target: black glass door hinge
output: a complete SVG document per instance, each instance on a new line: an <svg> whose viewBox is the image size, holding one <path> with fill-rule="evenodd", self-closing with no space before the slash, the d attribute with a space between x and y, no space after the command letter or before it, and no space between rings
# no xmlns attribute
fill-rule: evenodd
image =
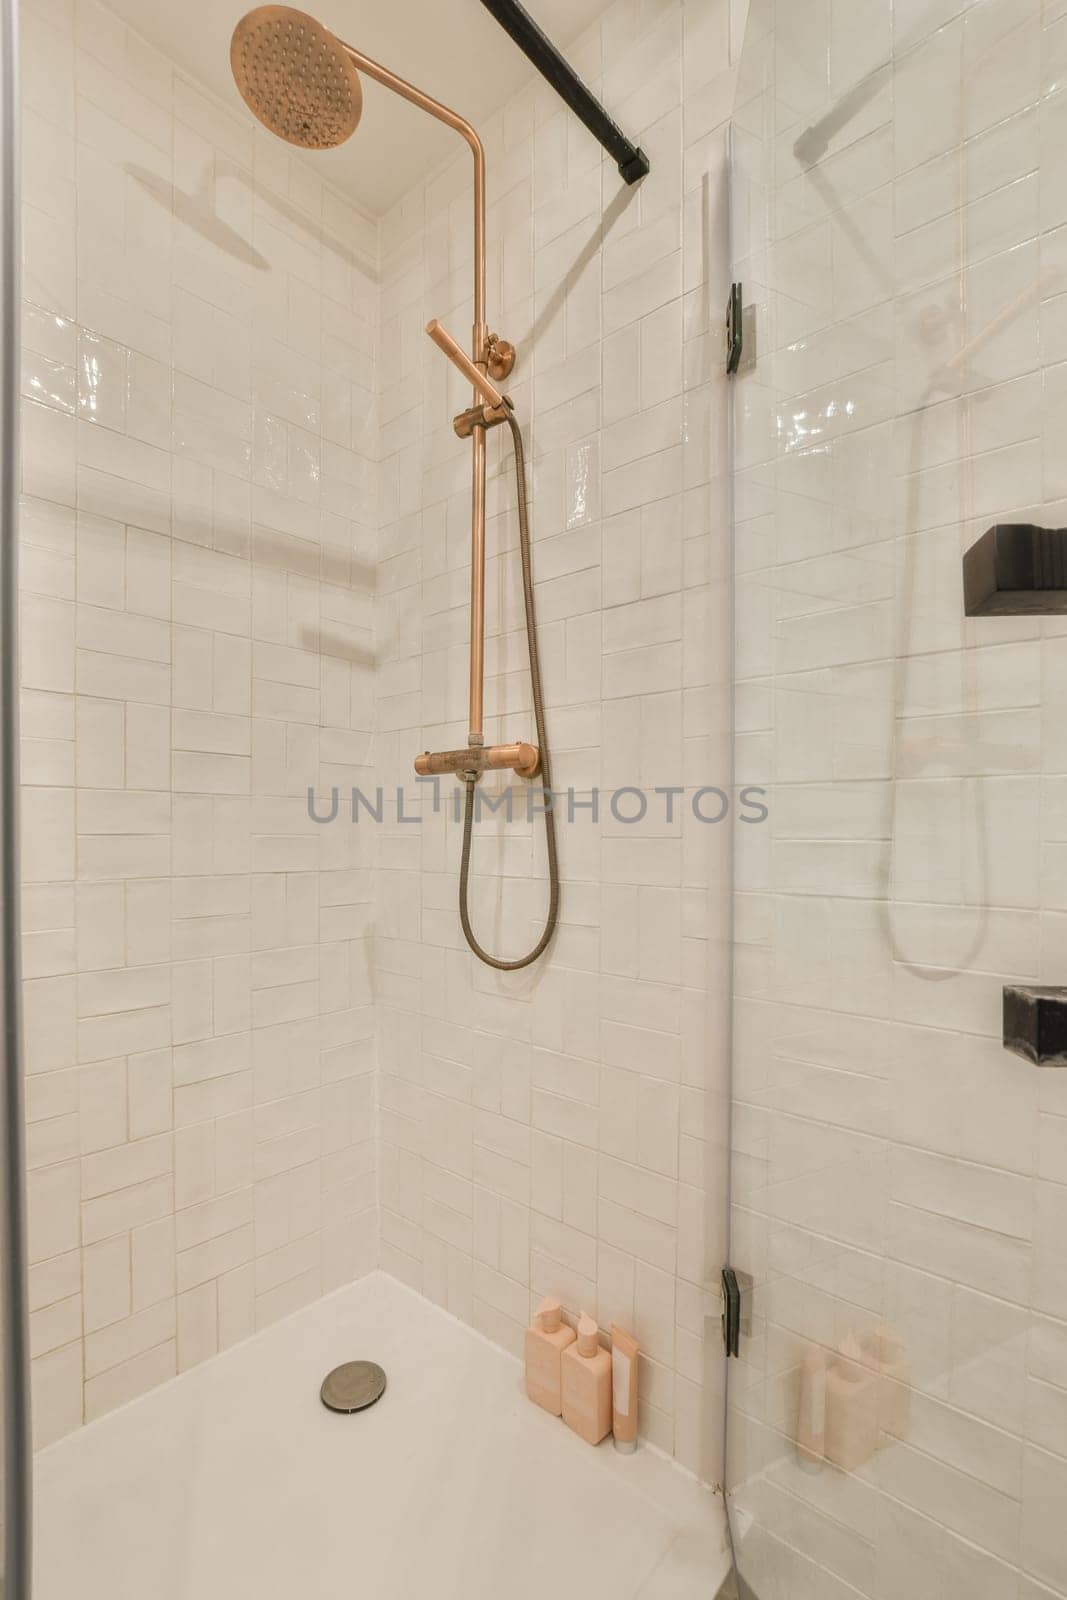
<svg viewBox="0 0 1067 1600"><path fill-rule="evenodd" d="M741 1320L741 1291L735 1269L726 1266L722 1271L723 1317L723 1334L726 1357L738 1357L740 1352Z"/></svg>
<svg viewBox="0 0 1067 1600"><path fill-rule="evenodd" d="M731 287L726 319L726 370L728 377L753 370L756 363L756 313L754 304L745 308L743 301L743 285L736 281Z"/></svg>
<svg viewBox="0 0 1067 1600"><path fill-rule="evenodd" d="M726 369L728 377L735 375L739 369L743 352L743 298L742 283L736 282L731 285L730 297L727 308L726 331L727 358Z"/></svg>

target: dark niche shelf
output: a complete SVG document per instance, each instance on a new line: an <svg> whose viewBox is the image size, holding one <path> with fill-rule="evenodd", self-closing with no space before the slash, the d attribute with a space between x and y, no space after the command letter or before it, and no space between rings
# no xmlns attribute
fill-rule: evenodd
<svg viewBox="0 0 1067 1600"><path fill-rule="evenodd" d="M1067 614L1067 529L1051 529L1029 524L1000 524L991 528L964 555L963 566L965 611L969 617Z"/></svg>
<svg viewBox="0 0 1067 1600"><path fill-rule="evenodd" d="M1003 1039L1005 1047L1035 1064L1043 1066L1067 1067L1067 987L1005 986L1003 993Z"/></svg>

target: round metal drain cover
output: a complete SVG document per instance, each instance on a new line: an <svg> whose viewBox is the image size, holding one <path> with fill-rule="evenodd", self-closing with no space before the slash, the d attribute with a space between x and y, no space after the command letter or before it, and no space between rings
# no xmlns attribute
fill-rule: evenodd
<svg viewBox="0 0 1067 1600"><path fill-rule="evenodd" d="M370 1361L361 1360L344 1364L332 1370L323 1381L320 1392L322 1403L332 1411L349 1414L366 1409L380 1399L386 1388L386 1374L380 1366Z"/></svg>

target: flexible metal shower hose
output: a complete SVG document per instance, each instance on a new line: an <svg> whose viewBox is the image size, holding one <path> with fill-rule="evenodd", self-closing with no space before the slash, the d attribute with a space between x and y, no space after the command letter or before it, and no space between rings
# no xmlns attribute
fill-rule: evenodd
<svg viewBox="0 0 1067 1600"><path fill-rule="evenodd" d="M560 891L558 855L554 811L552 807L551 774L535 617L535 607L524 455L520 427L510 410L507 418L512 434L517 485L520 548L528 651L537 739L541 762L541 782L546 795L544 814L550 895L547 916L542 934L531 951L520 959L507 960L494 957L483 949L476 939L470 922L468 896L476 781L467 779L459 889L459 910L464 935L471 950L482 962L495 969L509 971L524 968L538 959L550 943L558 922Z"/></svg>

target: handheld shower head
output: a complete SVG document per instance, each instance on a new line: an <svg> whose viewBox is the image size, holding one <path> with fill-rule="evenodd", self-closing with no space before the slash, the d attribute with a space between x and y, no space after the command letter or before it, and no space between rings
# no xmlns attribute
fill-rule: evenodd
<svg viewBox="0 0 1067 1600"><path fill-rule="evenodd" d="M355 64L347 48L317 20L288 6L266 5L249 12L237 25L232 36L230 51L231 68L237 87L250 110L268 130L293 145L311 149L327 149L342 144L356 130L362 111L362 90Z"/></svg>

